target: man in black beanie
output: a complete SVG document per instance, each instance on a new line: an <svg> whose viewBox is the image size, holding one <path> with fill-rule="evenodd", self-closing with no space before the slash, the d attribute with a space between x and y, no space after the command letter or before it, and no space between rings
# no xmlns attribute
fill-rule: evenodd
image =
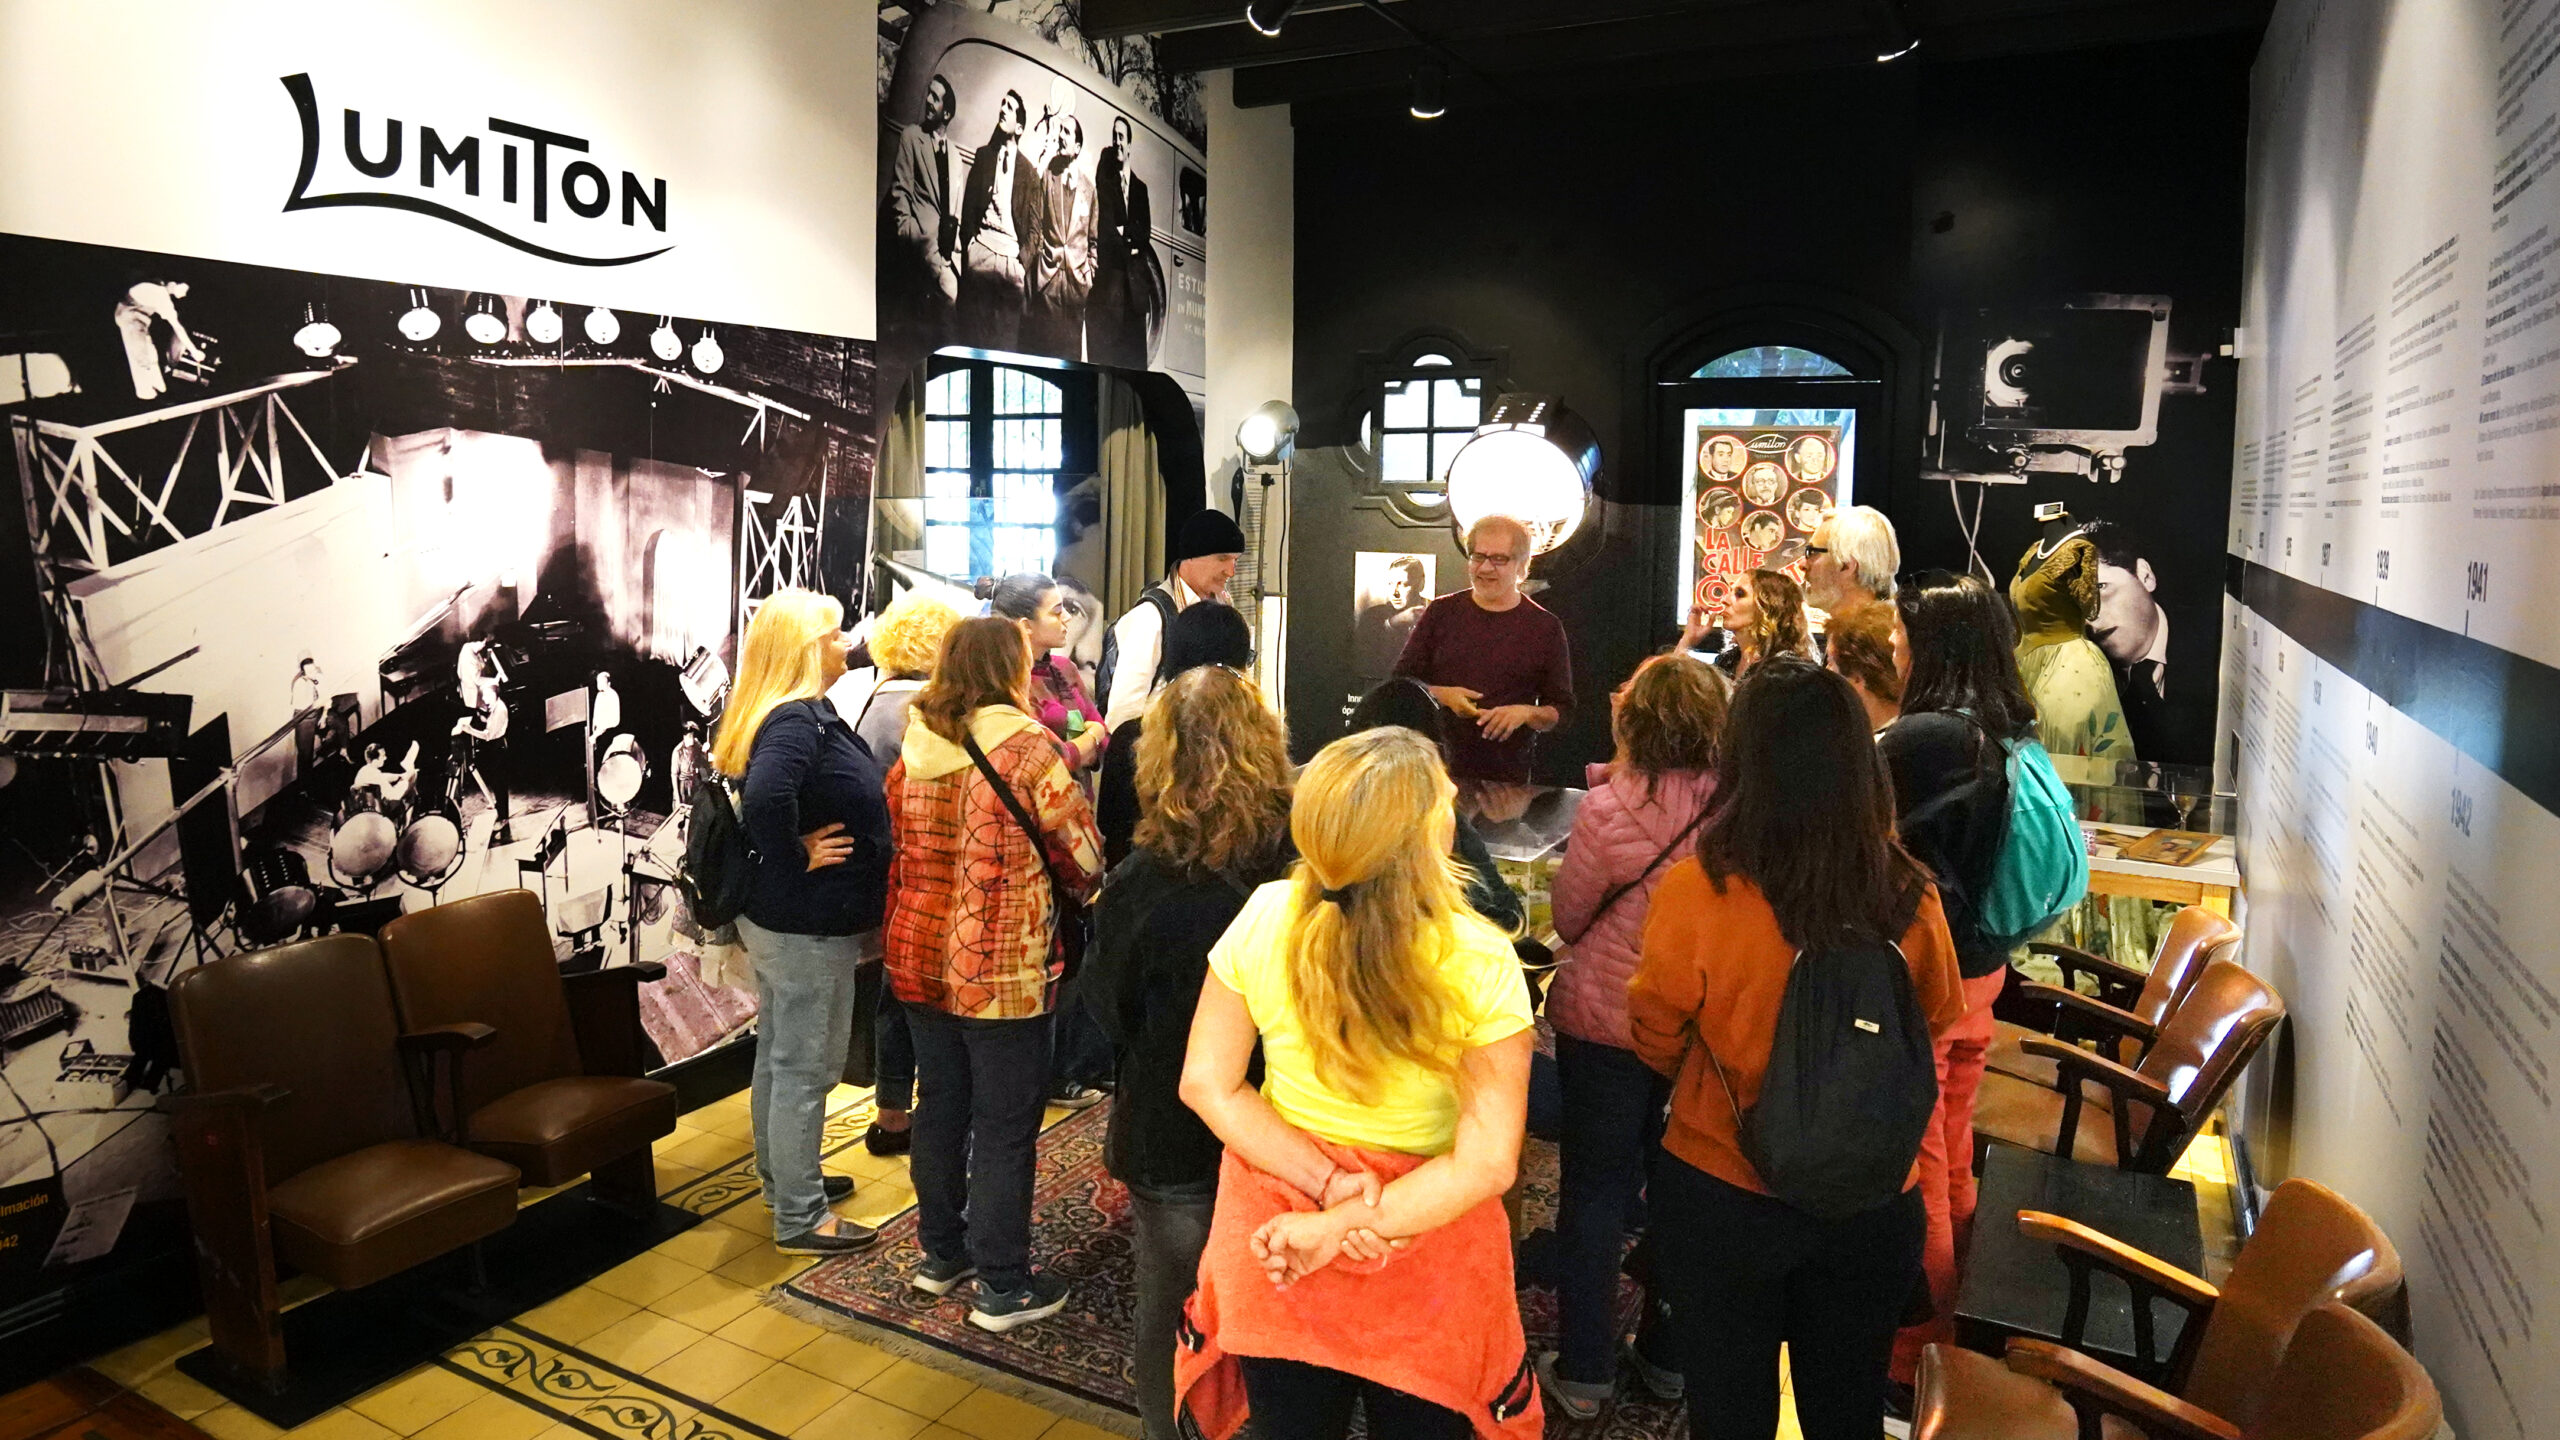
<svg viewBox="0 0 2560 1440"><path fill-rule="evenodd" d="M1138 602L1115 622L1107 642L1099 681L1104 691L1105 725L1110 729L1139 717L1164 678L1160 673L1164 631L1174 615L1200 602L1228 603L1226 591L1241 558L1245 538L1234 520L1216 509L1203 509L1185 520L1176 534L1170 575L1163 581L1149 586Z"/></svg>

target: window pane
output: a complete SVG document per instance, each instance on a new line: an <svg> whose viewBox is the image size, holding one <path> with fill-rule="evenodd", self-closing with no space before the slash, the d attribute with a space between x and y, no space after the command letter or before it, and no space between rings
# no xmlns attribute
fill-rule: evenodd
<svg viewBox="0 0 2560 1440"><path fill-rule="evenodd" d="M1061 409L1061 392L1059 387L1031 373L1007 367L996 367L994 372L999 384L995 413L1002 415L1023 415L1058 414Z"/></svg>
<svg viewBox="0 0 2560 1440"><path fill-rule="evenodd" d="M1461 428L1472 430L1480 421L1480 382L1451 380L1433 381L1433 424L1435 428Z"/></svg>
<svg viewBox="0 0 2560 1440"><path fill-rule="evenodd" d="M966 415L969 410L969 387L971 376L969 371L963 369L949 372L933 379L929 382L926 406L928 415Z"/></svg>
<svg viewBox="0 0 2560 1440"><path fill-rule="evenodd" d="M1434 352L1418 355L1409 363L1416 368L1451 366L1452 362L1448 356Z"/></svg>
<svg viewBox="0 0 2560 1440"><path fill-rule="evenodd" d="M925 536L925 568L937 574L954 578L972 578L968 563L970 534L966 525L946 525L928 523Z"/></svg>
<svg viewBox="0 0 2560 1440"><path fill-rule="evenodd" d="M932 468L968 468L968 421L935 419L928 421L925 439L925 464Z"/></svg>
<svg viewBox="0 0 2560 1440"><path fill-rule="evenodd" d="M1387 429L1422 428L1429 424L1427 383L1419 380L1387 384L1383 388L1382 421Z"/></svg>
<svg viewBox="0 0 2560 1440"><path fill-rule="evenodd" d="M1063 465L1062 443L1063 423L1061 419L1042 419L1026 422L1027 440L1027 455L1023 467L1055 471Z"/></svg>
<svg viewBox="0 0 2560 1440"><path fill-rule="evenodd" d="M1381 455L1381 479L1393 483L1425 483L1429 478L1429 436L1422 433L1391 433L1383 436Z"/></svg>
<svg viewBox="0 0 2560 1440"><path fill-rule="evenodd" d="M1850 377L1852 371L1825 356L1799 347L1776 345L1765 345L1734 350L1707 363L1692 373L1695 378L1827 377Z"/></svg>

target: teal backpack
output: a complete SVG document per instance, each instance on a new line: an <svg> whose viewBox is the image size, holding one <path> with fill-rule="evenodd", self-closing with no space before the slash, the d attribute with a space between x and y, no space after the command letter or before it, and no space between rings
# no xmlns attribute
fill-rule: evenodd
<svg viewBox="0 0 2560 1440"><path fill-rule="evenodd" d="M2072 798L2042 744L2031 738L2003 741L2010 794L2009 828L1991 880L1975 909L1982 931L1989 937L2015 945L2033 937L2077 904L2087 894L2089 877L2086 848Z"/></svg>

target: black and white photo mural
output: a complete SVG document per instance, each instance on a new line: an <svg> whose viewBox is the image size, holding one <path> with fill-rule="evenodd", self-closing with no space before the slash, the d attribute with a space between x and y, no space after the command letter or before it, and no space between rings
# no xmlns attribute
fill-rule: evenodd
<svg viewBox="0 0 2560 1440"><path fill-rule="evenodd" d="M1196 79L1158 73L1141 41L1119 42L1107 53L1073 34L1071 6L1011 18L945 3L882 6L884 73L880 120L878 278L883 374L896 374L943 347L1081 361L1124 370L1170 372L1195 394L1205 388L1206 166Z"/></svg>
<svg viewBox="0 0 2560 1440"><path fill-rule="evenodd" d="M777 586L822 583L822 522L868 501L872 343L587 305L573 297L462 292L0 234L0 419L9 432L0 536L0 825L9 856L0 897L0 1210L51 1220L0 1249L0 1290L106 1253L136 1214L176 1212L178 1185L154 1102L178 1077L166 992L178 973L233 953L329 931L371 931L405 910L519 885L542 896L564 970L664 961L669 977L641 989L644 1028L665 1063L699 1055L752 1022L753 996L703 983L672 871L683 843L670 802L702 767L741 622Z"/></svg>

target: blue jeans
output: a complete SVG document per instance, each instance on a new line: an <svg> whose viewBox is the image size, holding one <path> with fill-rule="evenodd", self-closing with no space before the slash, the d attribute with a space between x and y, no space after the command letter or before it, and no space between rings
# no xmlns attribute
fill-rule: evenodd
<svg viewBox="0 0 2560 1440"><path fill-rule="evenodd" d="M1561 1338L1558 1371L1566 1380L1606 1384L1616 1372L1616 1302L1626 1233L1662 1130L1662 1108L1670 1085L1630 1050L1557 1034L1556 1063L1562 1094L1557 1288Z"/></svg>
<svg viewBox="0 0 2560 1440"><path fill-rule="evenodd" d="M915 1112L910 1168L918 1204L918 1240L929 1257L947 1261L965 1258L978 1269L982 1288L1017 1293L1030 1283L1030 1231L1037 1142L1048 1089L1052 1018L988 1019L957 1017L922 1004L907 1007L923 1101Z"/></svg>
<svg viewBox="0 0 2560 1440"><path fill-rule="evenodd" d="M736 925L757 977L758 1037L750 1093L758 1175L774 1211L774 1235L787 1238L812 1232L829 1218L819 1163L826 1099L844 1069L855 1001L857 937L804 935L766 930L741 916Z"/></svg>

